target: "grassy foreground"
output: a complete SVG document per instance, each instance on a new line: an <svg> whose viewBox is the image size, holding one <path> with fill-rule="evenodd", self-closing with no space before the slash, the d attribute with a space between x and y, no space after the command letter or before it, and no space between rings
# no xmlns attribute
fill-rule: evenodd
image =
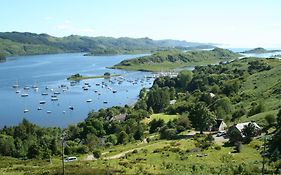
<svg viewBox="0 0 281 175"><path fill-rule="evenodd" d="M225 174L229 169L243 164L247 168L253 168L259 170L262 165L262 160L259 151L261 142L256 140L247 145L244 145L242 151L239 153L234 153L232 147L219 147L214 145L205 150L201 150L196 147L196 142L191 139L183 139L179 140L156 140L149 143L137 143L120 146L112 146L114 147L104 149L102 158L98 160L91 160L87 161L83 159L83 156L78 157L79 161L75 162L67 163L65 168L66 174L82 174L86 175L105 174L188 174L213 174L220 173ZM59 158L53 158L51 162L47 161L34 160L28 161L5 157L0 158L0 174L8 175L21 174L60 174L62 170ZM133 150L118 158L109 158L113 155L121 153L127 150Z"/></svg>

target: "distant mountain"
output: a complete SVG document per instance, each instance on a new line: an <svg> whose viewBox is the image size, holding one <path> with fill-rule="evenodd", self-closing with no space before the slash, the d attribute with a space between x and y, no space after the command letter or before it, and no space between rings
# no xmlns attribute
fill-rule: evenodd
<svg viewBox="0 0 281 175"><path fill-rule="evenodd" d="M174 40L153 40L149 38L131 38L123 37L119 38L107 37L90 37L84 36L72 35L65 37L54 37L47 34L39 34L24 32L26 33L16 32L5 32L0 34L0 53L1 53L7 56L16 55L21 55L44 54L53 53L76 52L87 52L91 55L108 55L121 54L144 53L149 53L161 50L165 50L173 48L180 47L183 49L187 47L197 47L209 45L207 44L182 41Z"/></svg>
<svg viewBox="0 0 281 175"><path fill-rule="evenodd" d="M281 50L267 50L263 48L259 47L257 48L256 48L242 52L241 53L251 54L251 53L255 54L259 54L268 53L280 52Z"/></svg>

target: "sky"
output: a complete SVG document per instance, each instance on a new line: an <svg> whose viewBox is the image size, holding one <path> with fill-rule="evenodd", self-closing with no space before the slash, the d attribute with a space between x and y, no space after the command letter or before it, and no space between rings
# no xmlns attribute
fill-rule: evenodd
<svg viewBox="0 0 281 175"><path fill-rule="evenodd" d="M281 0L43 0L1 0L0 5L1 9L0 14L0 32L6 32L17 31L22 32L45 33L55 36L61 37L73 34L77 35L90 36L131 37L137 38L148 37L154 39L173 39L184 40L194 42L215 43L223 45L227 47L249 48L254 47L281 48Z"/></svg>

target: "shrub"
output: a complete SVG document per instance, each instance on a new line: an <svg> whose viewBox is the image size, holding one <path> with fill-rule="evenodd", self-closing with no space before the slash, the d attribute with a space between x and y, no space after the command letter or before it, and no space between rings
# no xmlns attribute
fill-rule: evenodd
<svg viewBox="0 0 281 175"><path fill-rule="evenodd" d="M95 158L99 159L101 156L102 155L100 150L97 150L93 151L93 154Z"/></svg>
<svg viewBox="0 0 281 175"><path fill-rule="evenodd" d="M221 150L221 146L217 145L214 147L216 150Z"/></svg>
<svg viewBox="0 0 281 175"><path fill-rule="evenodd" d="M175 139L177 137L176 130L174 129L167 129L165 128L161 130L160 133L160 138L163 139Z"/></svg>
<svg viewBox="0 0 281 175"><path fill-rule="evenodd" d="M267 121L268 126L272 126L276 121L276 119L274 115L272 114L267 114L265 117L266 123Z"/></svg>

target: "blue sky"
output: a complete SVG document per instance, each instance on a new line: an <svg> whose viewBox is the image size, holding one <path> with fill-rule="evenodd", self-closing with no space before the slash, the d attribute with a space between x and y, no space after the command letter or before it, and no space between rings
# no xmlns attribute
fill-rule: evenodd
<svg viewBox="0 0 281 175"><path fill-rule="evenodd" d="M218 43L233 47L256 47L258 46L276 48L281 48L281 0L44 0L1 0L0 5L1 9L0 14L0 19L1 23L0 28L0 32L13 31L44 33L56 36L66 36L72 34L91 36L104 36L121 37L125 36L138 38L139 37L149 37L155 39L177 39L198 42L205 42Z"/></svg>

